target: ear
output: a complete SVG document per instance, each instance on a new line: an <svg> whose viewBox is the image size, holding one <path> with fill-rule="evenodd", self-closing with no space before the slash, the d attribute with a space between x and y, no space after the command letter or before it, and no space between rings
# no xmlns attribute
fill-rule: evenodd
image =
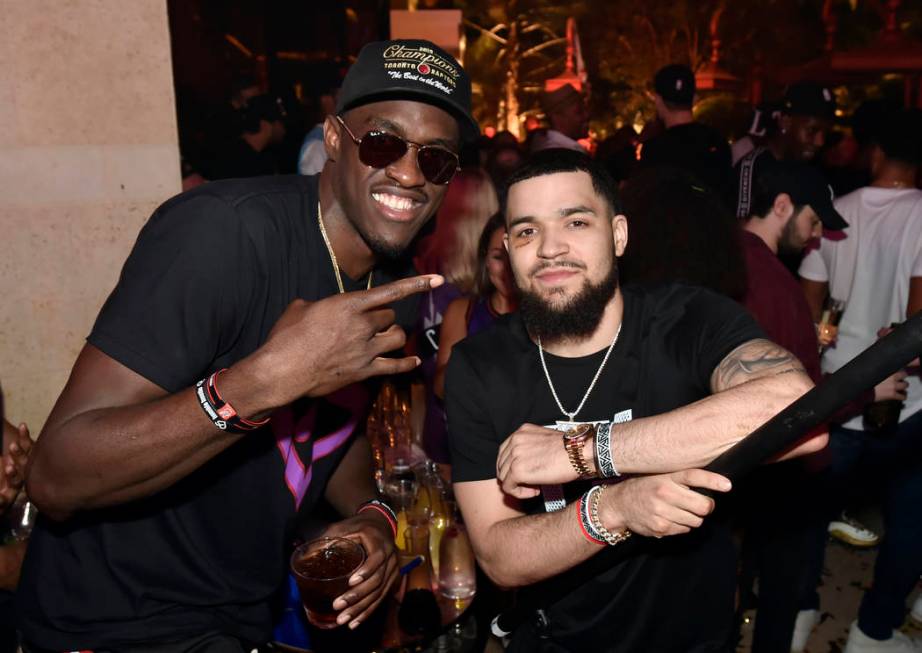
<svg viewBox="0 0 922 653"><path fill-rule="evenodd" d="M781 193L776 196L772 209L772 213L780 219L782 223L786 223L790 219L794 212L794 205L790 196L786 193Z"/></svg>
<svg viewBox="0 0 922 653"><path fill-rule="evenodd" d="M618 214L612 217L612 227L615 252L616 257L621 257L626 249L628 238L628 227L626 217L622 214Z"/></svg>
<svg viewBox="0 0 922 653"><path fill-rule="evenodd" d="M329 115L324 119L323 132L324 144L329 160L335 161L339 159L339 154L342 141L342 127L334 115Z"/></svg>

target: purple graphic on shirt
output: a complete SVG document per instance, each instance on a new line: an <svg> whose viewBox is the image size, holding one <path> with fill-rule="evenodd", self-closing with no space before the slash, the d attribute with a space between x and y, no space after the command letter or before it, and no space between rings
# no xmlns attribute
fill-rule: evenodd
<svg viewBox="0 0 922 653"><path fill-rule="evenodd" d="M281 456L285 465L285 483L294 497L296 510L306 494L312 479L314 462L331 454L348 442L353 434L361 416L365 414L369 397L365 387L354 384L325 397L321 400L311 402L310 407L301 416L296 416L291 404L273 413L271 424ZM318 412L325 402L349 411L349 416L344 424L331 433L321 434L314 433ZM306 462L301 458L295 445L308 442L313 438L312 459Z"/></svg>

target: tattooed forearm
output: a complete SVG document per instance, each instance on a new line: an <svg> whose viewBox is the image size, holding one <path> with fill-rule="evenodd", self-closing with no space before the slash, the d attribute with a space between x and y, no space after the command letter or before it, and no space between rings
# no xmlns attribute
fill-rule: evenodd
<svg viewBox="0 0 922 653"><path fill-rule="evenodd" d="M804 368L798 359L785 349L768 340L758 339L745 343L727 355L714 371L711 380L712 389L717 393L745 382L765 376L794 371L804 372Z"/></svg>

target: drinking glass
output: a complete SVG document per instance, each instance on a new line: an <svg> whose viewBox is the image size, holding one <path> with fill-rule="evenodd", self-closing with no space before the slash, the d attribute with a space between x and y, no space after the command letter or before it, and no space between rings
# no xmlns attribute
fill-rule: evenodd
<svg viewBox="0 0 922 653"><path fill-rule="evenodd" d="M456 522L446 529L442 536L440 546L440 559L438 577L439 592L447 598L456 601L471 599L476 594L476 574L474 554L467 533L462 525Z"/></svg>
<svg viewBox="0 0 922 653"><path fill-rule="evenodd" d="M333 608L333 602L348 590L350 577L365 562L366 552L360 543L344 538L327 537L308 542L296 548L291 557L291 568L300 592L302 603L309 621L318 628L329 629L337 627L336 618L338 613Z"/></svg>
<svg viewBox="0 0 922 653"><path fill-rule="evenodd" d="M836 341L838 330L838 325L845 308L845 301L835 299L830 296L825 300L823 309L817 330L817 334L820 345L820 352L832 345Z"/></svg>

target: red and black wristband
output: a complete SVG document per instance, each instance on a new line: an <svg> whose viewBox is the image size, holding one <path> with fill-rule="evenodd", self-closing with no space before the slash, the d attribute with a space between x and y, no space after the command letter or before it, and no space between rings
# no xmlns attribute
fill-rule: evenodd
<svg viewBox="0 0 922 653"><path fill-rule="evenodd" d="M226 368L217 371L196 383L196 395L201 407L217 428L225 431L242 434L256 430L269 423L269 418L259 421L248 420L240 416L230 403L226 402L221 396L216 384L217 378Z"/></svg>

